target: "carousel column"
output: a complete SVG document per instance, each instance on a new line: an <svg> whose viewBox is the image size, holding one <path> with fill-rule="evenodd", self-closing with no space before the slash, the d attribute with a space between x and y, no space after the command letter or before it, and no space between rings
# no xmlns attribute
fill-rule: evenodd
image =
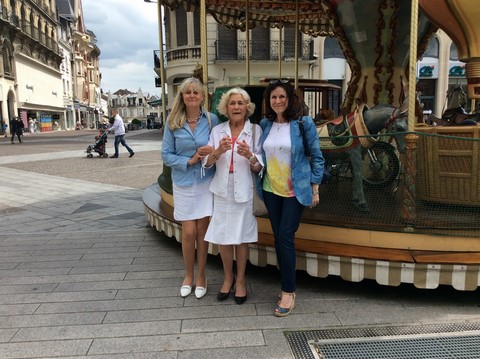
<svg viewBox="0 0 480 359"><path fill-rule="evenodd" d="M403 161L404 165L404 182L402 190L401 215L405 225L405 229L412 231L415 225L416 217L416 178L417 170L416 172L417 160L417 144L419 137L412 133L405 135L406 149Z"/></svg>

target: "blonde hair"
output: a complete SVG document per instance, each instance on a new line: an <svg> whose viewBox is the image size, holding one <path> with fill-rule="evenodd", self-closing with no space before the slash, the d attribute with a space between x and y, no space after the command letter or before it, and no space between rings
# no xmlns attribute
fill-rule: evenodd
<svg viewBox="0 0 480 359"><path fill-rule="evenodd" d="M247 105L247 111L245 120L249 118L253 114L255 110L255 104L251 100L250 95L243 88L236 87L229 90L221 96L221 98L217 107L218 113L222 115L227 116L227 105L229 100L231 96L237 94L241 95L243 99Z"/></svg>
<svg viewBox="0 0 480 359"><path fill-rule="evenodd" d="M180 86L178 91L173 102L172 108L169 116L167 122L169 127L172 131L179 128L183 127L186 120L186 108L185 104L183 100L183 95L187 90L189 86L193 85L193 90L201 93L205 98L205 91L204 86L199 79L194 77L191 77L184 80ZM201 105L203 107L203 101Z"/></svg>

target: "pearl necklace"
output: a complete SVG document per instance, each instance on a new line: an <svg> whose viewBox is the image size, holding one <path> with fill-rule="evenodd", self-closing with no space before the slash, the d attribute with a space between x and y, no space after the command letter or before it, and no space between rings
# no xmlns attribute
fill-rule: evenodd
<svg viewBox="0 0 480 359"><path fill-rule="evenodd" d="M200 118L202 113L200 112L198 116L196 117L198 118L193 119L189 119L186 115L186 122L189 124L193 124L197 122Z"/></svg>

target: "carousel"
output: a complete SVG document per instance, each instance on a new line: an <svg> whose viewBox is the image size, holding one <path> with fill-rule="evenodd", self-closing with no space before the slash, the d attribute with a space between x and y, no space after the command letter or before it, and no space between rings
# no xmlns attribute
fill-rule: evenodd
<svg viewBox="0 0 480 359"><path fill-rule="evenodd" d="M276 28L291 27L310 35L336 37L352 73L341 107L341 116L319 119L317 129L322 150L333 178L320 186L320 205L304 212L301 225L296 234L297 268L317 277L338 276L354 283L368 278L384 285L396 286L402 283L410 283L419 288L436 288L440 285L449 285L459 290L476 290L480 281L480 129L476 115L463 111L465 93L452 91L448 109L440 119L425 121L416 94L416 64L434 33L440 28L447 33L459 49L460 60L466 63L467 93L471 101L480 98L480 45L479 12L473 0L421 0L405 1L369 0L365 1L343 0L163 0L159 5L200 12L202 75L204 83L208 83L206 36L206 15L210 14L222 25L246 31L257 26ZM168 236L181 241L181 226L173 218L173 201L170 172L165 165L157 183L144 190L143 199L146 216L151 225ZM259 242L250 246L250 262L255 266L277 265L269 218L258 216ZM303 87L295 67L295 73L289 75L297 88ZM247 80L255 69L250 63L247 50L246 64ZM326 108L310 108L313 118ZM209 253L216 255L219 249L210 244ZM164 61L160 61L161 71L164 75Z"/></svg>

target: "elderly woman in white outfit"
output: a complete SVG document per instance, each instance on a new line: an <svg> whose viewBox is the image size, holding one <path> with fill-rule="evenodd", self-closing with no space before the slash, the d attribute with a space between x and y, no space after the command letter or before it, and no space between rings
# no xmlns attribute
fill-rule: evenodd
<svg viewBox="0 0 480 359"><path fill-rule="evenodd" d="M210 190L214 195L214 205L213 214L204 240L219 245L224 271L224 280L221 288L217 296L217 301L227 300L235 284L235 291L234 298L237 304L243 304L247 298L247 291L245 273L249 250L248 245L258 241L257 221L253 213L253 179L252 172L259 172L262 168L261 127L251 123L248 117L253 114L255 107L246 91L240 88L233 88L223 95L218 106L218 112L227 117L228 121L215 126L211 133L208 145L214 147L214 151L203 159L203 163L206 168L216 165L216 171L210 186ZM233 270L233 261L236 257L236 281Z"/></svg>

